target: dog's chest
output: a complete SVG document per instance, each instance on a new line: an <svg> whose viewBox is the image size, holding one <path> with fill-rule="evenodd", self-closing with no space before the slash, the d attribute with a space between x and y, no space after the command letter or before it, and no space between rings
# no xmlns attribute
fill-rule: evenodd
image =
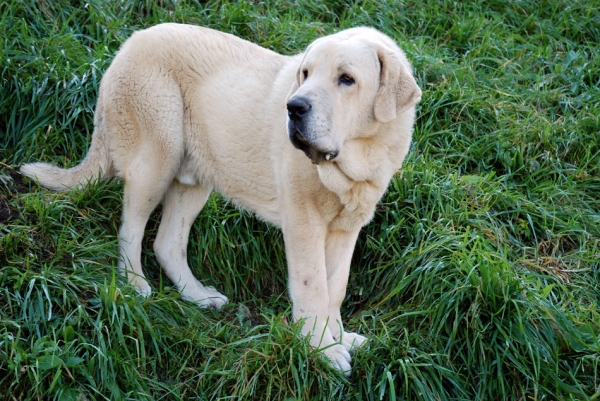
<svg viewBox="0 0 600 401"><path fill-rule="evenodd" d="M372 219L375 209L377 203L384 193L389 180L386 180L388 174L382 174L378 171L372 175L371 179L357 180L351 179L346 171L343 171L337 163L320 164L317 169L321 183L330 191L330 193L336 200L334 209L330 223L330 229L335 230L353 231L359 229L366 224ZM365 165L373 165L366 162ZM369 174L364 174L365 178Z"/></svg>
<svg viewBox="0 0 600 401"><path fill-rule="evenodd" d="M339 211L330 224L330 229L335 230L353 231L359 229L368 223L373 217L376 205L379 200L385 191L385 188L380 188L367 180L362 182L355 182L350 189L341 194L337 194L339 198L340 206Z"/></svg>

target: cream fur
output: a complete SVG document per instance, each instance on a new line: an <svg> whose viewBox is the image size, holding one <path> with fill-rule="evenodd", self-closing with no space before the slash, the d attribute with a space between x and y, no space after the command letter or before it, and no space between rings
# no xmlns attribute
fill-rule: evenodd
<svg viewBox="0 0 600 401"><path fill-rule="evenodd" d="M314 41L304 53L293 57L283 56L225 33L190 25L163 24L134 34L122 47L101 81L95 117L95 129L89 153L80 165L66 171L40 162L22 166L22 173L55 190L68 190L100 175L120 177L125 182L122 226L119 232L121 256L120 270L145 295L152 291L142 272L140 257L144 227L153 209L163 201L163 215L154 247L158 262L185 297L203 306L219 307L229 300L213 288L203 286L191 272L185 255L190 227L213 189L283 230L294 319L304 321L302 333L331 360L333 365L349 374L352 348L365 342L365 337L344 331L340 310L345 294L352 254L360 228L371 219L376 205L408 152L415 115L415 105L422 95L412 76L412 67L393 40L370 28L353 28ZM300 97L311 100L312 116L306 127L316 148L340 151L335 159L314 164L288 139L286 101ZM353 77L353 85L339 84L340 73Z"/></svg>

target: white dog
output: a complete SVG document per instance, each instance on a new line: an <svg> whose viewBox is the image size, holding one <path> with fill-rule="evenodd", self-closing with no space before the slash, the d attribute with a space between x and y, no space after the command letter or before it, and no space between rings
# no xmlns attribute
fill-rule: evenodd
<svg viewBox="0 0 600 401"><path fill-rule="evenodd" d="M185 298L204 306L219 307L229 300L213 288L204 286L191 274L185 251L191 226L213 189L283 230L294 319L304 321L302 333L331 360L333 365L349 374L352 347L361 345L366 338L344 331L340 311L347 284L352 254L360 228L372 218L376 205L409 150L416 105L422 94L412 75L412 67L401 50L389 37L371 28L352 28L314 41L303 54L291 57L280 55L233 36L205 28L178 24L163 24L135 33L122 47L102 79L96 109L94 134L88 156L77 166L67 170L41 163L25 164L20 171L50 189L67 190L99 176L119 176L124 182L123 222L119 231L122 273L145 295L151 291L141 266L141 242L150 214L162 200L163 216L153 248L160 265Z"/></svg>

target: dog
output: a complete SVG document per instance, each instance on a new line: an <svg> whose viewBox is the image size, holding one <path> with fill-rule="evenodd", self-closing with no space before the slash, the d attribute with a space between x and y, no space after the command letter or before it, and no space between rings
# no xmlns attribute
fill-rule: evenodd
<svg viewBox="0 0 600 401"><path fill-rule="evenodd" d="M134 33L120 49L102 79L98 95L91 146L82 163L67 170L44 163L24 164L20 172L50 189L64 192L98 177L119 177L124 183L124 198L119 240L120 253L119 270L143 295L152 292L141 267L141 244L147 219L160 202L164 205L154 249L159 264L184 297L204 307L220 308L229 299L214 288L204 286L194 277L188 265L186 251L190 228L212 191L217 191L240 207L255 213L259 218L283 229L293 316L302 326L302 336L309 336L311 345L321 349L333 366L350 375L352 350L365 342L365 337L344 330L340 308L345 295L353 250L361 227L371 221L376 205L409 151L416 108L422 94L413 76L411 63L393 40L375 29L362 27L345 30L313 41L301 55L284 56L232 35L197 26L167 23Z"/></svg>

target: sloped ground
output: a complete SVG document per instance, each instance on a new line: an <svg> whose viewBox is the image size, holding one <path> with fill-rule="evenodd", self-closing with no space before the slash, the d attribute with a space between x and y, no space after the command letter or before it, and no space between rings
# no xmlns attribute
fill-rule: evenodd
<svg viewBox="0 0 600 401"><path fill-rule="evenodd" d="M0 4L0 33L5 57L0 58L0 395L5 399L268 399L583 400L600 398L600 4L596 1L385 2L281 1L254 2L9 0ZM225 293L233 302L220 311L202 310L180 299L156 264L152 250L160 209L148 224L143 259L155 293L146 300L118 281L115 270L121 197L120 182L98 183L68 194L54 194L18 177L17 169L23 162L40 160L70 167L80 161L88 148L99 80L120 45L134 31L167 20L204 25L232 33L288 55L300 51L316 37L352 26L372 25L395 38L413 62L422 92L412 152L379 205L377 214L358 239L344 312L350 328L370 337L368 345L355 354L353 375L348 380L332 369L297 336L297 327L291 323L281 234L214 195L194 226L188 253L197 277Z"/></svg>

